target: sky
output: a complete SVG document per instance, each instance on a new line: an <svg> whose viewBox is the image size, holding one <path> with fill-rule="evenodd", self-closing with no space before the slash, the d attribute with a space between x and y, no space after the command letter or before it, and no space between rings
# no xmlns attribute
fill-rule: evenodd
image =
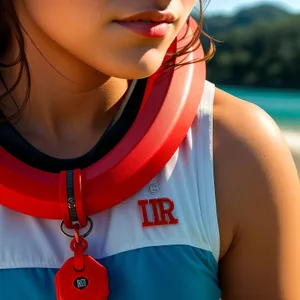
<svg viewBox="0 0 300 300"><path fill-rule="evenodd" d="M300 0L246 0L211 0L206 10L206 14L226 13L230 14L241 8L246 8L244 7L256 5L264 3L275 4L280 5L285 8L292 12L299 12L300 14Z"/></svg>

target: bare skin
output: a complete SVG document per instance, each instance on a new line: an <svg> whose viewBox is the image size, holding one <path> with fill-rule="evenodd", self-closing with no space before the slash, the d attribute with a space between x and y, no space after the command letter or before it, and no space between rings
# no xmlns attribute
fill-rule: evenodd
<svg viewBox="0 0 300 300"><path fill-rule="evenodd" d="M300 274L300 237L300 187L296 168L291 155L278 127L268 115L256 106L240 100L218 89L215 96L214 115L214 152L215 174L218 215L221 239L220 268L220 278L224 300L263 300L267 299L278 300L293 300L300 299L300 286L298 282Z"/></svg>

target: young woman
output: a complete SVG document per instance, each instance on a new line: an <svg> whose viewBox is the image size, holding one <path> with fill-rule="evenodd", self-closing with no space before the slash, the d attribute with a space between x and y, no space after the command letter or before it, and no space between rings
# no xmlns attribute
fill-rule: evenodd
<svg viewBox="0 0 300 300"><path fill-rule="evenodd" d="M88 253L106 268L109 288L106 284L105 273L98 264L88 277L55 277L56 273L73 253L68 246L68 239L59 232L60 220L43 219L21 213L0 205L0 300L106 299L108 287L110 300L172 299L185 300L268 300L300 300L300 190L297 172L290 153L278 128L267 114L257 107L233 97L205 82L201 102L196 116L184 140L162 170L141 189L127 200L90 217L89 225L94 224L91 234L86 238L89 244ZM16 160L0 158L1 165L17 160L44 176L53 176L65 170L85 169L107 156L126 135L143 106L143 99L148 79L162 65L170 69L174 66L164 59L171 44L185 24L197 0L0 0L0 73L1 117L0 146ZM85 242L78 235L78 228L75 223L75 254L74 263L79 264ZM202 24L176 56L183 58L199 39ZM104 189L99 189L95 202L100 202ZM93 297L81 296L91 287ZM75 267L67 272L85 272ZM4 199L2 189L0 203L14 199ZM69 204L71 213L75 205ZM26 202L19 205L26 208Z"/></svg>

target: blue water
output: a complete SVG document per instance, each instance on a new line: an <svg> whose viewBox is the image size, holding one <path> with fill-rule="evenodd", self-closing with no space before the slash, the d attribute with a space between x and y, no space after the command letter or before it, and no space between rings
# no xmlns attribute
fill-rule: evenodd
<svg viewBox="0 0 300 300"><path fill-rule="evenodd" d="M288 127L292 127L300 131L300 91L294 90L281 90L271 89L249 88L242 87L224 86L220 86L220 88L231 94L232 94L244 100L254 103L264 109L267 113L271 115L274 120L281 126Z"/></svg>

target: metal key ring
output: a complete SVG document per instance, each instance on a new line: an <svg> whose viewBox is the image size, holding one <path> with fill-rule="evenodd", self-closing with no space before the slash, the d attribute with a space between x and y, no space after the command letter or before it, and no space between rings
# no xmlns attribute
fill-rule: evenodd
<svg viewBox="0 0 300 300"><path fill-rule="evenodd" d="M80 235L81 238L85 238L92 232L93 228L93 222L91 218L87 217L87 220L89 228L88 229L84 234ZM66 237L73 238L76 236L73 234L68 234L66 231L66 227L64 225L64 221L65 220L61 221L60 227L62 234L66 236Z"/></svg>

